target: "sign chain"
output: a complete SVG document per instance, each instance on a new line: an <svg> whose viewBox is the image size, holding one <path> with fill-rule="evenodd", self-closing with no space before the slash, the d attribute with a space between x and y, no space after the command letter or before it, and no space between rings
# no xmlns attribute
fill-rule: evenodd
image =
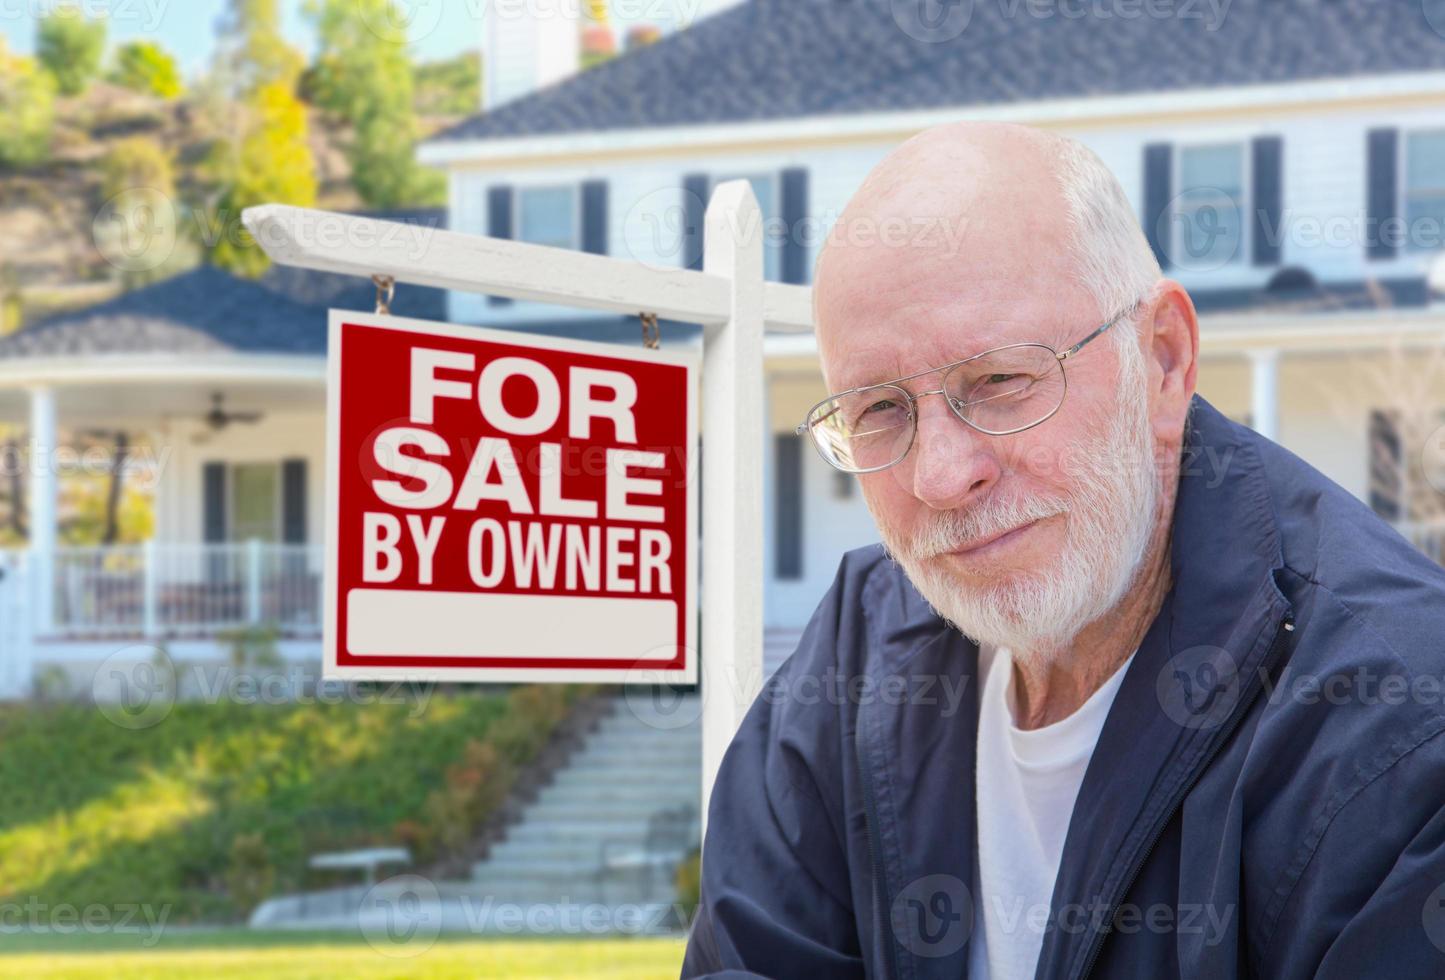
<svg viewBox="0 0 1445 980"><path fill-rule="evenodd" d="M375 313L381 315L390 315L390 304L395 294L395 280L393 276L381 274L373 274L371 278L376 288Z"/></svg>
<svg viewBox="0 0 1445 980"><path fill-rule="evenodd" d="M657 314L644 312L639 314L642 327L643 346L647 349L655 350L660 348L660 331Z"/></svg>

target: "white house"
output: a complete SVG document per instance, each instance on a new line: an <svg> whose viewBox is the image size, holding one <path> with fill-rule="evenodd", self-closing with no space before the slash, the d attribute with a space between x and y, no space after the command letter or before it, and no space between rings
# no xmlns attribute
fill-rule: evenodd
<svg viewBox="0 0 1445 980"><path fill-rule="evenodd" d="M555 63L570 47L518 52L516 44L553 44L558 31L488 30L490 62L516 96L424 143L420 158L449 172L449 228L678 265L699 262L702 207L710 187L727 178L750 178L767 220L769 278L806 284L819 243L866 172L898 142L936 122L965 118L1018 120L1072 134L1094 148L1119 176L1168 272L1191 289L1202 315L1201 393L1320 467L1438 556L1442 542L1445 424L1445 316L1426 280L1445 238L1445 41L1415 2L1388 0L1366 5L1287 0L1234 0L1215 21L1208 6L1178 5L1171 16L1075 16L1046 4L942 4L926 0L748 0L601 66L559 81ZM164 637L173 656L216 656L216 631L252 622L278 623L287 655L316 657L325 306L370 308L370 285L278 270L260 285L201 270L0 340L0 420L25 424L42 451L75 428L126 427L160 448L156 541L147 547L67 549L55 544L55 470L31 468L31 548L5 557L11 574L0 582L0 692L21 693L44 664L93 664L126 643ZM768 338L767 622L782 653L831 580L839 554L876 537L854 481L831 470L793 431L823 390L811 337ZM640 325L626 318L401 286L393 308L402 314L640 344ZM697 328L664 322L664 343L693 344Z"/></svg>

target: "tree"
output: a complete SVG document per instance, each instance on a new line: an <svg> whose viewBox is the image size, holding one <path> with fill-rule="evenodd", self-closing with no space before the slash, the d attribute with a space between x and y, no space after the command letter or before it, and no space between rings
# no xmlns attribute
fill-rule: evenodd
<svg viewBox="0 0 1445 980"><path fill-rule="evenodd" d="M236 95L244 98L262 88L276 83L292 89L304 65L301 53L286 42L280 26L281 21L276 0L229 0L228 8L218 24L217 65L231 80Z"/></svg>
<svg viewBox="0 0 1445 980"><path fill-rule="evenodd" d="M480 54L476 52L466 52L449 59L422 63L414 67L415 92L414 103L417 112L422 115L460 116L480 112L482 87Z"/></svg>
<svg viewBox="0 0 1445 980"><path fill-rule="evenodd" d="M227 187L219 203L221 233L215 241L211 257L214 264L245 276L258 277L267 269L268 259L238 222L244 208L264 203L283 203L306 207L315 203L317 188L314 160L306 141L307 127L305 109L286 84L276 81L257 90L247 102L251 119L229 165Z"/></svg>
<svg viewBox="0 0 1445 980"><path fill-rule="evenodd" d="M444 195L442 175L419 168L414 159L417 125L413 101L414 79L401 19L391 11L391 0L312 0L307 9L318 27L319 52L312 73L312 90L319 106L352 125L352 135L346 151L352 170L352 182L362 199L374 207L390 207L436 201Z"/></svg>
<svg viewBox="0 0 1445 980"><path fill-rule="evenodd" d="M47 72L40 70L35 60L9 53L4 37L0 35L0 168L17 168L35 165L48 156L54 120L54 102L55 82Z"/></svg>
<svg viewBox="0 0 1445 980"><path fill-rule="evenodd" d="M98 72L105 48L106 26L103 20L87 20L77 7L62 6L41 19L38 27L36 53L40 61L55 79L61 95L72 96L80 94Z"/></svg>
<svg viewBox="0 0 1445 980"><path fill-rule="evenodd" d="M314 204L317 190L315 163L307 142L306 109L294 94L304 59L283 39L276 0L231 0L218 26L220 37L216 62L217 71L239 102L232 138L217 146L208 167L221 189L214 221L210 222L211 262L239 274L258 278L270 263L239 221L244 208L263 203Z"/></svg>
<svg viewBox="0 0 1445 980"><path fill-rule="evenodd" d="M123 87L169 99L176 98L183 94L183 86L179 69L173 57L158 44L146 41L138 41L125 44L118 49L115 56L115 66L111 77L114 82Z"/></svg>

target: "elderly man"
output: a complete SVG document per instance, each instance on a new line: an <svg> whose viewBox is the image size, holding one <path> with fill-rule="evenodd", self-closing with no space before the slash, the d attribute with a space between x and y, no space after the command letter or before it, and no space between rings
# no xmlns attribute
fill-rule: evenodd
<svg viewBox="0 0 1445 980"><path fill-rule="evenodd" d="M727 752L712 797L699 912L689 939L683 976L1026 978L1445 976L1445 706L1445 574L1345 491L1285 450L1228 420L1195 394L1199 328L1188 293L1162 276L1120 187L1096 156L1076 142L1022 127L957 123L907 141L867 177L818 260L815 293L818 344L829 395L802 424L828 462L858 478L885 546L849 553L793 656L764 689Z"/></svg>

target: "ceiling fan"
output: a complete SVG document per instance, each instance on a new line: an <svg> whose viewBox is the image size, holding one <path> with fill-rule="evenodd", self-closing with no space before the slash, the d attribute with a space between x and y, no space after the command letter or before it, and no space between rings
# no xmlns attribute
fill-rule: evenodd
<svg viewBox="0 0 1445 980"><path fill-rule="evenodd" d="M222 430L232 423L236 422L252 424L257 422L263 417L261 412L240 412L226 411L223 407L223 394L215 391L212 395L212 408L204 415L204 421L214 431Z"/></svg>

